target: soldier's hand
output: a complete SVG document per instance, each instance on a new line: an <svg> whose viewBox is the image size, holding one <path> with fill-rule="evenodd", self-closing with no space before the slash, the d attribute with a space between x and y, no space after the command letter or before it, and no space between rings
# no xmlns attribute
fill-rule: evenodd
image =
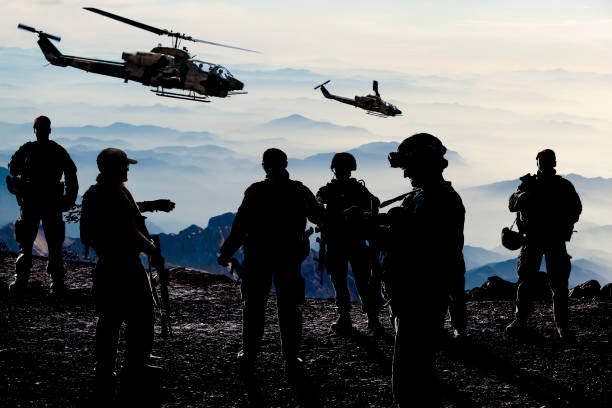
<svg viewBox="0 0 612 408"><path fill-rule="evenodd" d="M172 201L168 199L158 199L160 200L155 200L155 204L156 210L166 212L171 212L175 207L175 203Z"/></svg>
<svg viewBox="0 0 612 408"><path fill-rule="evenodd" d="M61 200L61 208L62 212L67 212L74 206L75 202L70 198L66 196L63 196Z"/></svg>
<svg viewBox="0 0 612 408"><path fill-rule="evenodd" d="M231 258L228 257L222 254L218 256L217 260L219 265L226 267L228 267L230 262L231 262Z"/></svg>
<svg viewBox="0 0 612 408"><path fill-rule="evenodd" d="M150 253L148 254L153 254L156 252L157 248L154 243L153 240L146 239L145 241L146 243L145 252Z"/></svg>

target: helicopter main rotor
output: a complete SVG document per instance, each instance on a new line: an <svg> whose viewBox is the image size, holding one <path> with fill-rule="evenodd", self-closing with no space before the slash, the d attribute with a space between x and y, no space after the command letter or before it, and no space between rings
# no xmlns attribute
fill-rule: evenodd
<svg viewBox="0 0 612 408"><path fill-rule="evenodd" d="M111 13L96 8L88 7L84 7L84 9L124 23L159 35L165 35L174 38L174 48L178 47L179 40L184 40L212 45L249 52L260 53L259 51L252 50L229 45L193 38L192 36L169 30L161 29L142 23Z"/></svg>

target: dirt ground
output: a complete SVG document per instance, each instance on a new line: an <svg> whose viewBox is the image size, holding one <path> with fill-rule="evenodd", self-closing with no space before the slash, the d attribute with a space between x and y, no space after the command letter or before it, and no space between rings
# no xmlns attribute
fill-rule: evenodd
<svg viewBox="0 0 612 408"><path fill-rule="evenodd" d="M537 304L533 322L535 329L531 337L522 341L509 338L502 332L512 315L512 303L504 301L468 302L470 317L467 340L461 343L448 338L437 357L436 364L442 398L446 407L612 407L612 302L570 301L571 322L577 334L575 343L562 343L553 336L554 325L548 303ZM44 271L44 259L36 259L29 294L21 300L9 300L7 289L14 262L14 254L0 261L0 407L89 407L93 374L93 351L96 320L90 291L91 264L70 263L67 284L71 291L61 303L48 295L49 280ZM154 346L155 363L164 369L163 407L246 407L244 389L237 375L236 354L240 348L241 306L238 287L226 278L190 273L176 273L170 287L174 336L166 340L157 337ZM391 326L384 315L387 336L376 338L366 334L366 320L357 307L353 307L353 319L358 330L350 337L340 337L330 332L329 327L336 317L332 300L308 299L304 307L304 334L302 352L314 393L325 407L393 407L390 380L393 339ZM266 330L258 370L267 399L272 407L294 407L297 403L283 373L273 295L269 303Z"/></svg>

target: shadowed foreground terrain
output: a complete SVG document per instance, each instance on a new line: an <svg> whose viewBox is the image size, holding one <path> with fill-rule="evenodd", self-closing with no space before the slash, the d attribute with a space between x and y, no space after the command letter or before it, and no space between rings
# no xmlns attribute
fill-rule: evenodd
<svg viewBox="0 0 612 408"><path fill-rule="evenodd" d="M583 407L612 406L612 323L612 303L593 300L570 301L571 322L577 333L575 343L561 344L553 335L554 326L548 302L538 304L532 322L536 328L532 336L523 342L508 338L502 333L512 314L512 304L508 301L489 301L469 302L469 339L462 343L450 339L444 340L437 358L437 368L444 405L448 407L553 407L578 406ZM93 377L93 356L95 319L90 290L91 264L70 263L67 284L72 290L61 305L48 296L48 278L44 272L44 259L36 258L29 295L24 300L9 302L7 288L15 255L8 255L0 264L0 407L58 407L87 406ZM244 391L237 377L235 356L240 346L240 301L238 287L226 277L175 268L170 290L173 312L174 336L166 341L156 337L153 353L158 357L154 363L164 368L164 407L245 407ZM353 315L358 331L347 339L330 333L329 327L335 317L333 301L308 299L303 307L305 326L302 350L314 391L325 407L393 407L390 383L390 373L393 338L388 319L383 318L388 335L379 340L365 334L365 319L354 306ZM273 407L293 407L297 404L283 375L273 295L267 315L268 322L259 367L259 377L266 380L264 391Z"/></svg>

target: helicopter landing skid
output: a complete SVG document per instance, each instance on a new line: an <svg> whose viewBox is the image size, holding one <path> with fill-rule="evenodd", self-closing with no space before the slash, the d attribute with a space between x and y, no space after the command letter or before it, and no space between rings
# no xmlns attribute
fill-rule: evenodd
<svg viewBox="0 0 612 408"><path fill-rule="evenodd" d="M171 92L165 91L162 87L162 89L157 88L155 89L151 89L150 91L155 93L157 96L168 97L170 98L186 100L210 103L210 100L205 96L200 96L191 91L187 94Z"/></svg>
<svg viewBox="0 0 612 408"><path fill-rule="evenodd" d="M383 114L379 112L371 111L366 111L366 114L379 117L386 118L389 116L384 114Z"/></svg>

